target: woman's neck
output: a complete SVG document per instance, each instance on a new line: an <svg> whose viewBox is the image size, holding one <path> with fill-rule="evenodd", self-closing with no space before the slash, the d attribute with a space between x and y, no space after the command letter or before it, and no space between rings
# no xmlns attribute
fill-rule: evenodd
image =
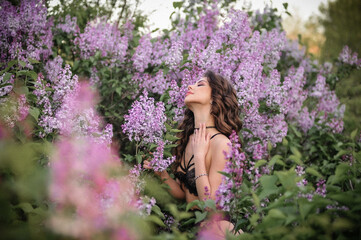
<svg viewBox="0 0 361 240"><path fill-rule="evenodd" d="M194 117L194 127L199 129L200 123L206 123L206 126L215 126L214 118L213 117L210 113L210 109L196 109L198 110L193 111Z"/></svg>

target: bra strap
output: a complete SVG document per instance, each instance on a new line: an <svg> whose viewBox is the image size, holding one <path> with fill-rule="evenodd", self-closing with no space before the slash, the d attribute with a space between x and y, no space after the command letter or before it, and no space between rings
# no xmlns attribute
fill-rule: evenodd
<svg viewBox="0 0 361 240"><path fill-rule="evenodd" d="M221 133L217 133L213 135L213 137L212 135L210 139L212 139L216 136L220 134L223 134Z"/></svg>

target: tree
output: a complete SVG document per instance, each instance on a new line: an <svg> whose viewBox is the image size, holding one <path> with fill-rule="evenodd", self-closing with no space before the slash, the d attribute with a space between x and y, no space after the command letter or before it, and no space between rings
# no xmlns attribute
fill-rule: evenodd
<svg viewBox="0 0 361 240"><path fill-rule="evenodd" d="M324 34L326 39L321 50L321 61L329 61L335 59L345 45L347 45L360 56L361 54L361 2L358 0L337 0L320 5L320 10L322 14L320 18L320 23L324 28ZM361 129L361 105L359 104L361 101L361 69L353 73L349 78L345 78L336 85L336 92L341 102L346 104L345 120L345 128L348 133L355 128Z"/></svg>

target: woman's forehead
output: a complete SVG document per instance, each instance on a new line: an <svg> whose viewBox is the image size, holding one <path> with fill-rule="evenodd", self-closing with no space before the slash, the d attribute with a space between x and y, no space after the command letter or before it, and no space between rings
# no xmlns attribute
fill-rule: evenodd
<svg viewBox="0 0 361 240"><path fill-rule="evenodd" d="M200 78L200 79L196 81L196 84L202 82L208 83L208 79L205 77L204 77Z"/></svg>

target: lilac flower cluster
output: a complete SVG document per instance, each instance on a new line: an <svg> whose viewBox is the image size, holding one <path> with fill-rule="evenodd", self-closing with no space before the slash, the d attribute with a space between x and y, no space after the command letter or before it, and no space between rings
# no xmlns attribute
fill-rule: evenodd
<svg viewBox="0 0 361 240"><path fill-rule="evenodd" d="M129 40L127 36L122 36L120 31L116 24L112 24L108 23L106 19L102 18L103 19L98 19L94 22L89 22L85 28L84 33L80 33L74 40L75 45L80 49L80 56L84 59L88 59L92 56L94 56L97 51L100 51L102 57L107 57L107 61L102 63L107 66L119 66L120 63L124 62Z"/></svg>
<svg viewBox="0 0 361 240"><path fill-rule="evenodd" d="M230 211L231 208L234 207L235 201L238 197L240 187L242 183L244 174L249 175L251 173L248 167L248 162L246 158L245 153L240 151L241 144L238 141L238 137L237 133L233 131L230 137L231 143L229 143L230 152L224 152L226 159L228 160L225 167L224 172L231 176L231 177L222 176L222 182L216 192L216 202L219 208L225 211Z"/></svg>
<svg viewBox="0 0 361 240"><path fill-rule="evenodd" d="M349 64L350 65L354 65L359 68L360 66L361 68L361 59L358 59L358 55L356 52L352 53L351 49L347 46L345 46L342 50L340 54L339 55L338 60L343 63Z"/></svg>
<svg viewBox="0 0 361 240"><path fill-rule="evenodd" d="M139 142L146 143L154 143L159 141L165 130L164 124L166 120L164 102L158 102L155 104L154 98L148 97L148 92L144 91L139 100L135 101L132 106L127 115L124 115L125 122L122 126L123 132L127 134L130 141L134 140Z"/></svg>
<svg viewBox="0 0 361 240"><path fill-rule="evenodd" d="M171 157L169 157L166 159L165 160L163 155L165 142L162 140L161 139L158 143L158 145L156 150L153 154L153 158L150 162L150 165L154 171L159 172L161 172L167 169L175 160L175 156Z"/></svg>
<svg viewBox="0 0 361 240"><path fill-rule="evenodd" d="M326 180L322 179L321 179L317 182L316 186L317 184L317 187L315 193L315 194L319 195L323 197L326 197Z"/></svg>
<svg viewBox="0 0 361 240"><path fill-rule="evenodd" d="M141 215L145 215L146 216L150 215L152 208L156 203L156 201L154 197L150 198L146 196L147 197L141 197L137 200L136 205L137 208L141 211Z"/></svg>
<svg viewBox="0 0 361 240"><path fill-rule="evenodd" d="M96 112L95 107L97 97L88 84L83 82L76 85L73 91L69 91L64 97L63 103L59 110L57 111L55 116L58 123L58 127L60 134L67 136L73 135L78 136L87 136L97 142L105 143L109 145L111 144L113 135L112 130L112 125L108 124L103 130L101 118Z"/></svg>
<svg viewBox="0 0 361 240"><path fill-rule="evenodd" d="M0 97L2 97L10 93L13 88L14 81L15 79L15 75L11 75L9 79L8 80L4 80L6 73L5 73L1 76L0 77Z"/></svg>
<svg viewBox="0 0 361 240"><path fill-rule="evenodd" d="M40 72L37 80L34 84L35 90L34 88L33 93L37 98L37 104L41 111L38 122L38 125L43 128L42 131L39 132L39 136L43 138L44 137L55 129L57 129L57 122L54 116L54 111L52 107L51 100L50 101L51 92L46 90L50 85L51 84L45 82L44 77Z"/></svg>
<svg viewBox="0 0 361 240"><path fill-rule="evenodd" d="M130 169L129 172L128 176L130 180L135 186L135 192L137 196L139 196L143 190L145 185L145 181L140 178L141 173L143 170L143 169L141 164L136 164L138 165L134 165L133 168Z"/></svg>
<svg viewBox="0 0 361 240"><path fill-rule="evenodd" d="M70 34L74 34L78 32L79 32L79 28L77 24L77 18L75 17L71 17L70 15L66 15L66 17L61 19L58 20L60 20L58 24L55 27L55 29L57 29L65 33Z"/></svg>
<svg viewBox="0 0 361 240"><path fill-rule="evenodd" d="M14 127L16 122L19 122L25 120L29 112L30 108L25 95L23 94L19 95L11 94L8 97L0 99L0 114L1 112L0 122L3 122L7 127L12 128Z"/></svg>
<svg viewBox="0 0 361 240"><path fill-rule="evenodd" d="M13 59L18 59L27 62L27 67L32 68L31 63L27 60L30 58L38 60L46 60L51 55L52 51L51 49L53 44L51 28L53 24L51 20L47 20L47 9L43 1L44 0L30 0L26 1L21 1L19 6L15 6L7 1L1 1L0 6L0 62L7 62Z"/></svg>
<svg viewBox="0 0 361 240"><path fill-rule="evenodd" d="M53 132L59 128L59 124L62 124L56 116L57 113L63 105L65 98L66 94L71 94L76 87L78 83L78 77L75 75L73 76L69 65L66 65L65 68L62 68L63 59L59 56L54 59L55 60L48 61L44 68L47 74L48 81L45 81L44 76L39 72L38 78L34 85L35 89L34 89L33 93L37 98L37 104L41 111L39 118L38 124L43 128L39 133L39 137L44 137L48 134ZM49 91L50 88L55 90L53 91Z"/></svg>

